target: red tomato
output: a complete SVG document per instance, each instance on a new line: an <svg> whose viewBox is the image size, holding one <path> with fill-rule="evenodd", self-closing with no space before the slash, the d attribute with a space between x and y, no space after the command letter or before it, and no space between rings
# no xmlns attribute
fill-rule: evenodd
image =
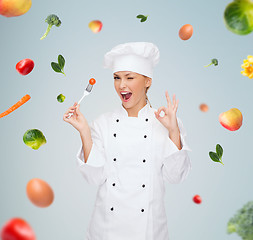
<svg viewBox="0 0 253 240"><path fill-rule="evenodd" d="M193 200L196 204L200 204L202 201L201 197L199 195L195 195L193 198Z"/></svg>
<svg viewBox="0 0 253 240"><path fill-rule="evenodd" d="M2 240L36 240L36 238L35 234L28 223L24 220L20 218L13 218L8 221L5 224L2 228L0 237L1 239Z"/></svg>
<svg viewBox="0 0 253 240"><path fill-rule="evenodd" d="M16 64L16 70L22 75L26 75L30 73L33 69L34 68L34 64L33 60L29 59L24 59L20 61Z"/></svg>
<svg viewBox="0 0 253 240"><path fill-rule="evenodd" d="M89 81L90 84L93 85L97 82L96 81L94 78L91 78Z"/></svg>

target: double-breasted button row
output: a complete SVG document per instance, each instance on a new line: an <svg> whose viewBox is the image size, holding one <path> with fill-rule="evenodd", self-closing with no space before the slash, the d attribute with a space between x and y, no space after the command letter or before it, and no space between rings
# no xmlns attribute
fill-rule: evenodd
<svg viewBox="0 0 253 240"><path fill-rule="evenodd" d="M112 186L115 186L116 184L117 183L112 183ZM145 188L145 184L143 184L142 187Z"/></svg>
<svg viewBox="0 0 253 240"><path fill-rule="evenodd" d="M112 183L112 186L115 186L116 184L117 183ZM143 184L142 187L145 188L145 184Z"/></svg>
<svg viewBox="0 0 253 240"><path fill-rule="evenodd" d="M115 137L118 135L115 133L112 135ZM116 122L119 122L121 120L117 119L116 118ZM114 158L113 157L113 161L116 161L118 159ZM143 159L143 163L147 162L146 161L146 159ZM112 182L112 186L115 186L117 184L113 183ZM142 187L145 188L145 184L142 184ZM112 206L110 210L113 211L114 209ZM148 122L148 118L146 118L145 121ZM144 135L144 138L147 138L147 135ZM144 212L144 209L141 209L141 212Z"/></svg>
<svg viewBox="0 0 253 240"><path fill-rule="evenodd" d="M112 206L110 210L113 211L114 209ZM141 212L144 212L144 209L141 209Z"/></svg>
<svg viewBox="0 0 253 240"><path fill-rule="evenodd" d="M148 118L146 118L145 121L148 122ZM119 122L119 119L116 119L116 122Z"/></svg>
<svg viewBox="0 0 253 240"><path fill-rule="evenodd" d="M115 132L113 135L115 138L117 136ZM146 118L145 120L147 123L148 119L148 118ZM116 119L116 122L119 122L119 119ZM147 138L147 135L144 135L144 138Z"/></svg>
<svg viewBox="0 0 253 240"><path fill-rule="evenodd" d="M146 118L145 121L148 122L148 118ZM144 135L144 138L147 138L147 135Z"/></svg>
<svg viewBox="0 0 253 240"><path fill-rule="evenodd" d="M113 136L116 137L116 133L114 133ZM144 138L147 138L147 135L144 135Z"/></svg>
<svg viewBox="0 0 253 240"><path fill-rule="evenodd" d="M116 119L116 122L119 122L119 119ZM113 136L116 137L116 133L114 133Z"/></svg>
<svg viewBox="0 0 253 240"><path fill-rule="evenodd" d="M144 164L146 161L146 159L141 160L143 161ZM114 163L117 159L115 158L113 158Z"/></svg>

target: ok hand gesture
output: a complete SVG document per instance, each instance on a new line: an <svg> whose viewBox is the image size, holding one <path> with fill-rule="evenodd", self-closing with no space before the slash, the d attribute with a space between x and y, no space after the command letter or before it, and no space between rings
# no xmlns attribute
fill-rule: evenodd
<svg viewBox="0 0 253 240"><path fill-rule="evenodd" d="M163 126L167 128L169 132L172 132L176 130L179 130L178 127L176 115L179 100L176 101L176 98L174 93L173 96L173 104L171 101L167 90L166 89L165 96L166 94L167 103L167 107L161 106L155 113L156 118L163 124ZM162 118L160 115L159 115L162 110L165 114Z"/></svg>

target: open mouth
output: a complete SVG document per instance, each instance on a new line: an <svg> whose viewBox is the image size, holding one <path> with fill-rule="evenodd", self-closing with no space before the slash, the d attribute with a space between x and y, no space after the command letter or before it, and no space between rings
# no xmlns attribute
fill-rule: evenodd
<svg viewBox="0 0 253 240"><path fill-rule="evenodd" d="M127 101L131 98L132 94L131 92L121 92L121 95L124 101Z"/></svg>

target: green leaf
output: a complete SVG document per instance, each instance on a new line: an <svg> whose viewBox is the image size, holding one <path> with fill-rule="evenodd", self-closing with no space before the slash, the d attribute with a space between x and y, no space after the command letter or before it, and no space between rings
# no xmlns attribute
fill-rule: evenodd
<svg viewBox="0 0 253 240"><path fill-rule="evenodd" d="M52 62L51 61L51 66L54 71L57 72L62 72L61 69L61 68L58 63Z"/></svg>
<svg viewBox="0 0 253 240"><path fill-rule="evenodd" d="M145 17L141 19L141 22L145 22L147 19L147 17Z"/></svg>
<svg viewBox="0 0 253 240"><path fill-rule="evenodd" d="M59 55L58 58L58 62L61 69L63 69L65 64L65 60L63 56L61 55Z"/></svg>
<svg viewBox="0 0 253 240"><path fill-rule="evenodd" d="M223 149L218 143L216 146L216 152L220 160L221 156L222 158L223 153Z"/></svg>
<svg viewBox="0 0 253 240"><path fill-rule="evenodd" d="M218 156L215 152L209 152L209 155L212 160L216 162L220 162L220 160Z"/></svg>
<svg viewBox="0 0 253 240"><path fill-rule="evenodd" d="M137 18L142 18L146 16L143 15L137 15Z"/></svg>

